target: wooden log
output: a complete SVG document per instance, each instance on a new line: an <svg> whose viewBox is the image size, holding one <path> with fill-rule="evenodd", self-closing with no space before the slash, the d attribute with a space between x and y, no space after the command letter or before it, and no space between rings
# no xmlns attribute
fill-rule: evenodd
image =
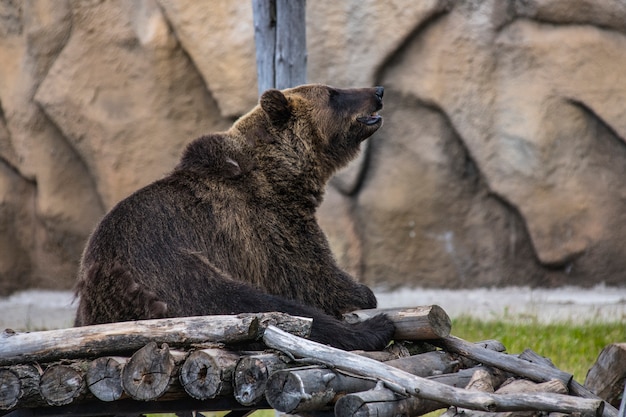
<svg viewBox="0 0 626 417"><path fill-rule="evenodd" d="M498 395L486 393L474 393L464 390L443 385L411 374L379 362L288 334L270 325L264 333L263 339L267 346L283 351L295 356L311 358L327 365L347 372L379 379L383 381L388 387L400 393L471 409L490 411L512 411L525 410L571 412L578 411L591 415L600 415L603 408L603 401L579 398L555 394L510 394Z"/></svg>
<svg viewBox="0 0 626 417"><path fill-rule="evenodd" d="M85 377L85 369L88 365L83 362L77 362L70 364L58 364L48 366L41 377L40 381L39 390L42 397L49 405L56 406L66 405L71 403L80 398L84 397L87 392Z"/></svg>
<svg viewBox="0 0 626 417"><path fill-rule="evenodd" d="M386 388L382 388L379 383L375 389L365 392L348 394L340 398L335 405L335 413L337 417L357 416L362 417L386 417L418 415L429 413L438 409L444 408L448 405L438 402L410 396L403 397ZM454 373L430 376L426 378L450 386L462 388L467 386L474 374L476 369L463 369ZM502 377L496 369L488 369L493 379L499 381Z"/></svg>
<svg viewBox="0 0 626 417"><path fill-rule="evenodd" d="M27 407L40 406L45 404L44 400L41 396L39 390L40 381L43 370L38 366L30 364L24 364L22 365L14 365L9 368L0 369L0 410L8 410L15 407L19 404L20 407Z"/></svg>
<svg viewBox="0 0 626 417"><path fill-rule="evenodd" d="M383 313L389 317L394 323L396 330L394 337L397 340L425 340L438 339L449 335L451 328L451 322L449 317L445 311L440 307L436 305L430 306L422 306L411 308L399 308L359 310L344 314L344 319L348 322L353 323L366 320L376 315Z"/></svg>
<svg viewBox="0 0 626 417"><path fill-rule="evenodd" d="M240 359L235 371L234 386L234 396L243 405L250 406L264 398L268 378L273 372L290 367L279 355L272 353L259 354L244 356ZM459 362L446 353L438 351L434 351L398 359L388 360L391 357L397 358L396 354L376 356L372 359L378 360L385 359L387 364L404 370L418 376L427 376L452 373L457 370ZM372 352L356 351L352 353L369 358ZM464 378L469 379L470 376L462 376L462 374L455 374L454 379ZM456 381L447 385L453 385Z"/></svg>
<svg viewBox="0 0 626 417"><path fill-rule="evenodd" d="M581 384L573 379L571 379L568 386L569 392L573 395L584 398L597 399L603 399ZM527 349L519 355L520 358L530 362L550 368L556 368L556 366L547 358L541 356L530 349ZM605 402L603 413L603 417L615 417L618 415L618 411L614 406L607 402Z"/></svg>
<svg viewBox="0 0 626 417"><path fill-rule="evenodd" d="M288 330L296 330L304 334L310 330L312 319L295 317L282 313L259 313L251 314L191 317L133 321L28 333L3 332L0 336L0 366L36 361L42 363L64 359L91 358L101 356L130 354L152 341L160 344L165 343L173 347L182 347L194 344L217 343L235 344L256 340L262 335L263 327L259 324L269 317L279 327ZM285 321L284 327L281 319Z"/></svg>
<svg viewBox="0 0 626 417"><path fill-rule="evenodd" d="M307 368L286 369L274 372L268 380L266 390L266 399L272 408L285 413L292 414L323 409L340 395L374 388L376 384L374 380L367 378L360 378L343 374L323 367L305 367Z"/></svg>
<svg viewBox="0 0 626 417"><path fill-rule="evenodd" d="M600 353L595 363L588 371L584 386L593 393L604 399L614 407L618 407L620 403L620 395L622 394L626 378L626 343L614 343L605 347Z"/></svg>
<svg viewBox="0 0 626 417"><path fill-rule="evenodd" d="M403 370L417 376L425 377L437 374L442 374L451 373L457 371L460 366L460 362L454 358L451 354L441 351L432 351L403 358L387 361L386 364Z"/></svg>
<svg viewBox="0 0 626 417"><path fill-rule="evenodd" d="M562 381L556 380L552 380L541 383L537 383L524 379L509 378L499 389L495 391L498 394L531 393L552 393L567 394L567 388ZM530 417L538 415L533 411L520 411L501 413L495 413L463 409L451 409L442 415L442 417L462 416L463 417Z"/></svg>
<svg viewBox="0 0 626 417"><path fill-rule="evenodd" d="M373 389L368 391L356 393L352 393L339 398L334 407L335 417L380 417L413 416L422 415L436 410L446 406L440 403L415 397L402 397L390 390L384 387L384 384L380 383Z"/></svg>
<svg viewBox="0 0 626 417"><path fill-rule="evenodd" d="M262 353L242 356L236 366L234 377L234 398L241 404L245 406L251 406L258 403L264 399L268 379L271 374L288 366L281 356L275 353Z"/></svg>
<svg viewBox="0 0 626 417"><path fill-rule="evenodd" d="M195 351L189 354L181 368L179 379L185 391L192 397L199 400L204 400L214 398L221 395L231 394L233 391L233 374L240 357L239 355L224 349L212 348L208 348Z"/></svg>
<svg viewBox="0 0 626 417"><path fill-rule="evenodd" d="M109 402L119 400L125 395L122 386L122 369L130 358L122 357L100 357L89 363L86 375L86 382L89 390L98 400Z"/></svg>
<svg viewBox="0 0 626 417"><path fill-rule="evenodd" d="M0 369L0 410L7 410L12 408L17 405L18 402L22 395L21 381L16 373L9 369Z"/></svg>
<svg viewBox="0 0 626 417"><path fill-rule="evenodd" d="M178 368L183 361L186 355L184 352L170 351L168 344L163 344L160 349L155 342L151 342L136 352L132 356L123 368L121 376L123 389L130 397L136 400L151 401L159 398L172 389L177 382Z"/></svg>
<svg viewBox="0 0 626 417"><path fill-rule="evenodd" d="M510 355L483 348L474 344L453 336L449 336L432 342L447 351L454 352L467 357L481 363L496 367L537 382L544 382L553 379L561 380L566 386L574 376L570 374L557 369L526 361L517 357Z"/></svg>

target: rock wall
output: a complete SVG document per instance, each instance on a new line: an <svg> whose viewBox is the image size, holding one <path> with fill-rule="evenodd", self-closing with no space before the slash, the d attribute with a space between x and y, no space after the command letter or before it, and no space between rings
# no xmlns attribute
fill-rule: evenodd
<svg viewBox="0 0 626 417"><path fill-rule="evenodd" d="M342 87L385 85L385 127L364 145L362 156L332 181L319 215L340 263L368 284L391 287L400 285L454 287L501 285L626 284L626 125L626 4L621 0L345 0L307 1L308 80ZM71 288L84 241L99 218L123 196L169 172L186 142L205 132L224 129L257 102L252 15L250 1L125 0L6 0L0 4L0 295L24 288Z"/></svg>

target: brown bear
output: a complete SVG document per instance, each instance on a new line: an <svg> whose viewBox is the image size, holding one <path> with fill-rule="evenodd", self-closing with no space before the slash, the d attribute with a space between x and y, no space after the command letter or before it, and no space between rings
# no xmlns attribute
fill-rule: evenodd
<svg viewBox="0 0 626 417"><path fill-rule="evenodd" d="M344 166L357 155L361 142L373 134L383 123L377 112L382 108L383 88L339 89L323 85L305 85L290 89L266 91L255 108L235 122L228 131L200 137L188 145L180 162L169 175L136 192L116 205L104 218L90 237L82 257L76 292L80 298L75 325L83 325L152 318L276 311L313 318L311 339L341 348L374 350L383 348L395 332L393 323L382 315L352 326L340 320L341 314L355 309L376 308L376 300L370 288L356 282L336 264L326 239L316 220L315 212L321 202L326 183L337 169Z"/></svg>

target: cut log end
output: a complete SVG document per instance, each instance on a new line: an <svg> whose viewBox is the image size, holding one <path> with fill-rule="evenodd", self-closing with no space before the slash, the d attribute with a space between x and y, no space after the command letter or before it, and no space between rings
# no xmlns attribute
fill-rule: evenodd
<svg viewBox="0 0 626 417"><path fill-rule="evenodd" d="M73 367L64 365L55 365L47 368L41 377L40 386L40 391L41 395L49 405L57 406L66 405L71 403L86 391L86 385L82 374Z"/></svg>
<svg viewBox="0 0 626 417"><path fill-rule="evenodd" d="M167 391L171 381L172 374L175 368L174 359L170 354L168 344L164 344L160 349L155 342L151 342L135 353L127 363L122 372L122 385L125 392L134 399L146 401L157 399Z"/></svg>
<svg viewBox="0 0 626 417"><path fill-rule="evenodd" d="M17 375L8 369L0 369L0 410L7 410L16 406L21 396L21 383Z"/></svg>
<svg viewBox="0 0 626 417"><path fill-rule="evenodd" d="M104 357L100 357L90 363L87 371L86 378L87 385L91 393L100 400L108 402L115 401L121 398L123 394L122 383L122 371L124 364L129 360L126 358Z"/></svg>

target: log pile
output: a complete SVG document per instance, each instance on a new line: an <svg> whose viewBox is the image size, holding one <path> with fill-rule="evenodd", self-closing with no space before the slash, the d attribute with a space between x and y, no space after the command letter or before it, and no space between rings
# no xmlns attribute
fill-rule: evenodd
<svg viewBox="0 0 626 417"><path fill-rule="evenodd" d="M157 412L274 409L290 414L334 410L335 416L416 416L447 407L446 416L490 416L549 415L617 416L617 409L597 397L547 360L531 351L516 355L505 354L503 345L495 341L470 343L450 335L450 319L438 305L382 311L396 322L395 342L382 352L347 352L307 340L312 320L275 313L151 320L30 333L3 332L0 336L0 411L13 417L41 415L106 415ZM365 320L381 310L369 310L346 314L347 321Z"/></svg>

